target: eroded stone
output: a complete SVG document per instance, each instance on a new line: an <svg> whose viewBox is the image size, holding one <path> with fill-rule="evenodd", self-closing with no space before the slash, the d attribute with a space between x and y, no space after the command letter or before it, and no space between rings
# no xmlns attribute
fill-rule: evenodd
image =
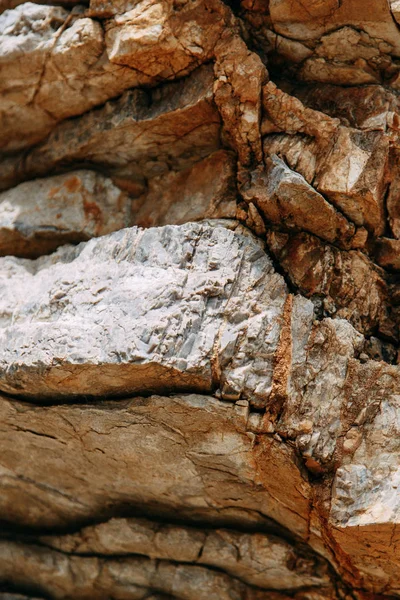
<svg viewBox="0 0 400 600"><path fill-rule="evenodd" d="M0 195L0 254L27 257L35 257L52 251L62 244L90 239L124 228L130 224L130 199L108 179L96 172L81 170L58 176L40 179L24 183Z"/></svg>

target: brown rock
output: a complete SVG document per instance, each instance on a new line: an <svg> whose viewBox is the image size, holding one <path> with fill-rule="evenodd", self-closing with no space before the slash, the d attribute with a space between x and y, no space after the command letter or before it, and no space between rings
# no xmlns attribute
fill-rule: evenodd
<svg viewBox="0 0 400 600"><path fill-rule="evenodd" d="M291 3L290 0L270 0L270 11L271 19L277 32L290 38L306 40L317 39L332 29L337 30L342 26L348 25L357 30L365 31L371 36L389 43L398 51L399 47L398 32L391 15L388 3L383 0L379 0L367 6L360 0L344 0L341 4L336 0L330 0L326 2L322 0L315 0L306 11L300 0ZM336 47L337 54L340 58L342 48Z"/></svg>
<svg viewBox="0 0 400 600"><path fill-rule="evenodd" d="M376 235L382 234L385 226L384 219L384 196L386 184L386 174L389 146L389 141L385 135L379 132L362 132L345 128L340 128L339 134L331 150L328 161L321 168L318 173L315 185L317 190L325 195L357 225L364 226Z"/></svg>
<svg viewBox="0 0 400 600"><path fill-rule="evenodd" d="M306 106L340 119L343 125L370 131L382 131L397 139L399 128L399 100L396 94L381 86L374 85L357 87L341 87L330 85L318 85L304 86L295 88L294 92Z"/></svg>
<svg viewBox="0 0 400 600"><path fill-rule="evenodd" d="M215 48L216 59L215 68L216 81L214 85L215 100L221 115L224 127L224 134L229 144L238 154L239 162L244 166L262 160L262 152L260 131L261 111L261 89L267 78L267 71L260 59L254 52L250 52L243 40L239 36L227 36L222 38Z"/></svg>
<svg viewBox="0 0 400 600"><path fill-rule="evenodd" d="M100 555L107 557L137 555L148 556L161 560L170 560L182 563L191 563L219 569L247 584L267 588L293 590L306 586L316 586L324 588L328 594L331 584L326 562L316 556L304 545L291 543L271 534L256 534L237 531L230 529L213 529L191 525L174 525L141 518L121 519L113 519L100 524L86 527L74 534L59 536L41 536L39 542L50 548L77 556ZM304 561L304 568L301 574L289 568L292 563L299 563Z"/></svg>
<svg viewBox="0 0 400 600"><path fill-rule="evenodd" d="M3 84L0 88L0 118L4 128L1 149L13 151L33 144L43 139L59 121L85 112L119 95L127 89L184 76L213 58L215 46L223 31L236 29L235 20L229 8L218 0L199 1L176 8L167 1L145 0L126 7L126 12L116 14L104 24L86 15L97 15L95 10L82 15L84 7L78 7L70 13L60 8L40 6L28 3L0 17L0 73Z"/></svg>
<svg viewBox="0 0 400 600"><path fill-rule="evenodd" d="M400 35L397 0L269 0L104 0L27 3L0 0L0 255L0 263L0 599L13 600L40 598L90 600L379 600L400 597L399 405L400 243Z"/></svg>
<svg viewBox="0 0 400 600"><path fill-rule="evenodd" d="M400 174L399 159L400 155L398 147L394 145L391 149L389 157L390 161L390 183L386 201L386 205L388 214L388 220L392 233L396 239L400 239Z"/></svg>
<svg viewBox="0 0 400 600"><path fill-rule="evenodd" d="M273 82L269 82L263 88L263 102L264 116L262 125L263 133L280 132L284 132L288 134L295 134L299 133L314 137L321 141L322 143L331 141L332 137L336 136L339 125L339 120L330 118L325 114L305 107L301 101L293 96L280 90Z"/></svg>
<svg viewBox="0 0 400 600"><path fill-rule="evenodd" d="M0 119L3 134L0 147L3 151L20 149L33 144L44 138L60 120L82 113L120 94L128 88L149 81L145 77L123 67L117 67L109 62L105 50L103 29L99 23L76 12L69 13L62 8L26 3L0 16Z"/></svg>
<svg viewBox="0 0 400 600"><path fill-rule="evenodd" d="M134 203L132 219L132 224L142 227L159 226L166 224L178 224L205 219L235 218L237 209L236 200L236 194L235 159L234 155L223 150L219 150L190 168L177 173L171 172L166 175L153 178L149 183L149 191Z"/></svg>
<svg viewBox="0 0 400 600"><path fill-rule="evenodd" d="M197 0L193 2L184 2L178 7L164 0L143 0L126 7L124 12L116 15L106 23L106 32L105 41L109 58L112 63L128 66L152 78L168 79L184 75L213 57L215 46L225 28L234 26L234 19L228 7L218 0Z"/></svg>
<svg viewBox="0 0 400 600"><path fill-rule="evenodd" d="M58 125L45 142L28 151L22 164L20 155L11 158L0 179L3 189L25 179L41 176L63 166L84 162L117 172L129 165L131 179L142 180L144 175L150 177L165 172L170 168L180 169L188 167L219 148L219 116L214 104L212 95L213 75L209 67L202 67L181 83L169 84L156 90L149 96L143 91L135 90L124 94L121 98L85 115Z"/></svg>
<svg viewBox="0 0 400 600"><path fill-rule="evenodd" d="M3 458L0 502L2 514L6 516L8 522L32 528L60 528L111 516L124 507L135 507L181 518L203 518L222 523L261 524L273 519L305 539L307 532L307 511L309 486L292 460L293 452L283 444L271 438L265 438L256 444L255 435L246 430L248 411L244 406L224 402L211 397L190 395L184 396L137 398L93 405L88 404L42 407L1 399L1 445L9 449ZM286 498L279 498L278 489L284 485L288 491ZM273 475L280 466L279 478ZM85 486L79 484L83 477Z"/></svg>
<svg viewBox="0 0 400 600"><path fill-rule="evenodd" d="M387 300L388 288L383 274L362 252L353 250L345 252L323 242L316 237L303 233L292 235L270 232L267 239L269 247L295 286L308 297L321 298L324 314L333 315L337 318L347 319L357 329L365 334L372 333L376 328L397 340L397 326L392 320Z"/></svg>
<svg viewBox="0 0 400 600"><path fill-rule="evenodd" d="M40 586L55 598L70 598L73 593L75 598L81 600L106 600L111 585L117 600L128 598L135 600L182 598L189 600L229 600L233 599L254 600L264 600L267 594L270 600L286 600L288 596L247 585L235 577L231 577L222 571L194 564L185 564L136 556L103 559L103 557L81 557L61 554L35 545L9 543L6 548L0 548L1 557L0 576L13 579L13 564L23 562L19 577L28 585L40 581ZM313 597L317 600L325 598L338 598L333 590L328 590L322 595L317 591ZM151 594L155 587L161 594ZM53 569L58 573L54 576ZM299 598L304 597L301 592Z"/></svg>
<svg viewBox="0 0 400 600"><path fill-rule="evenodd" d="M246 200L254 203L264 217L270 222L276 224L281 224L290 229L304 230L317 235L329 242L336 243L340 246L349 247L355 234L355 226L349 222L315 190L311 187L301 175L290 170L283 161L273 154L267 161L266 171L252 171L251 176L251 183L242 192Z"/></svg>
<svg viewBox="0 0 400 600"><path fill-rule="evenodd" d="M396 271L400 270L400 240L396 239L386 238L379 238L376 243L375 249L375 253L376 261L380 266L390 270Z"/></svg>

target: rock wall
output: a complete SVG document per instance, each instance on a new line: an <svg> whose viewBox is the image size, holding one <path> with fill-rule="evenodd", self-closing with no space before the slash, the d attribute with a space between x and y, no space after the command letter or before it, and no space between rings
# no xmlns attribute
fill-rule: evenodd
<svg viewBox="0 0 400 600"><path fill-rule="evenodd" d="M400 597L400 127L400 3L396 0L240 0L102 0L23 3L1 0L0 14L0 600L368 600Z"/></svg>

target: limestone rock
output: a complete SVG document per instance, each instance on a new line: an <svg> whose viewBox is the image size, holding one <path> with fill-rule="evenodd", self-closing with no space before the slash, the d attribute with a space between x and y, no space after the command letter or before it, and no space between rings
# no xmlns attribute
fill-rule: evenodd
<svg viewBox="0 0 400 600"><path fill-rule="evenodd" d="M13 563L23 561L21 576L28 584L33 581L40 581L42 587L55 598L70 598L72 593L77 600L95 598L99 600L107 600L107 590L113 585L116 599L121 600L128 597L134 600L177 598L184 598L188 600L229 600L233 599L262 600L267 596L274 600L284 599L289 597L267 592L264 590L248 586L238 579L218 570L208 569L202 566L150 559L143 557L133 556L114 560L94 557L81 557L64 555L44 549L38 546L19 545L15 543L6 548L6 557L2 559L0 573L11 578L7 573L13 573ZM58 577L52 576L52 570L47 567L49 563L57 569ZM160 595L153 596L151 592L155 588L160 591ZM315 598L324 598L317 591ZM325 598L335 598L334 592ZM93 588L97 591L93 597Z"/></svg>
<svg viewBox="0 0 400 600"><path fill-rule="evenodd" d="M363 369L352 368L353 388L349 400L354 402L350 409L343 446L344 458L336 473L333 490L331 517L335 530L335 537L346 552L352 555L356 566L374 591L398 595L397 576L399 562L396 549L398 537L398 516L399 512L397 491L398 463L397 429L398 417L398 368L377 364L375 368L366 362ZM355 399L367 389L366 401L361 403ZM375 555L370 552L373 547L383 548Z"/></svg>
<svg viewBox="0 0 400 600"><path fill-rule="evenodd" d="M47 140L26 153L22 166L20 155L13 156L3 171L0 185L6 188L25 179L41 176L61 166L85 162L107 169L121 170L129 165L131 179L141 179L167 172L169 168L182 169L190 166L219 148L220 119L213 101L213 74L208 66L202 67L181 83L173 83L157 89L149 95L143 90L128 91L118 100L109 103L76 119L68 120L57 126Z"/></svg>
<svg viewBox="0 0 400 600"><path fill-rule="evenodd" d="M1 336L0 389L9 393L38 398L115 395L137 392L186 389L210 392L218 385L226 398L249 398L257 404L265 404L271 392L274 355L278 345L280 332L279 322L286 302L287 290L283 279L275 273L268 257L255 241L220 227L193 225L146 230L128 229L74 248L64 247L48 258L42 257L35 262L8 257L1 260Z"/></svg>
<svg viewBox="0 0 400 600"><path fill-rule="evenodd" d="M130 200L110 180L95 172L82 170L54 177L46 178L24 183L0 195L0 254L33 257L48 253L65 243L82 241L118 230L130 224Z"/></svg>
<svg viewBox="0 0 400 600"><path fill-rule="evenodd" d="M326 562L308 552L300 543L298 547L272 534L254 534L241 532L230 529L211 529L158 523L147 519L113 519L100 524L86 527L74 534L62 536L46 536L39 539L41 543L56 550L82 556L86 554L112 556L135 554L150 556L163 560L171 560L183 563L191 563L218 568L243 581L248 584L263 588L284 589L294 589L307 586L330 587L329 573ZM291 569L289 564L304 562L304 568L301 574Z"/></svg>
<svg viewBox="0 0 400 600"><path fill-rule="evenodd" d="M269 4L269 15L263 15L257 3L246 5L251 25L257 29L262 47L266 48L265 39L266 35L265 30L271 29L285 40L293 40L312 50L312 57L303 52L304 61L302 68L297 70L296 76L309 81L318 81L348 85L378 83L395 67L393 58L399 55L400 50L397 27L389 7L389 3L384 0L379 0L366 7L360 0L328 1L314 1L306 9L300 0L293 3L288 0L272 0ZM279 55L283 45L274 45L270 50L274 56ZM291 53L285 55L286 46L283 46L283 53L288 63L292 62Z"/></svg>
<svg viewBox="0 0 400 600"><path fill-rule="evenodd" d="M265 170L251 172L251 183L242 192L246 200L254 203L264 217L270 222L277 224L283 223L285 227L308 231L315 234L332 243L336 243L346 248L350 247L356 232L354 225L345 219L342 214L336 211L334 207L325 200L323 196L314 190L301 175L290 170L283 161L273 154L268 161Z"/></svg>
<svg viewBox="0 0 400 600"><path fill-rule="evenodd" d="M188 3L177 11L170 2L145 0L103 23L86 15L82 6L69 12L62 8L42 6L27 2L0 16L0 117L3 133L0 149L10 151L29 146L45 138L58 122L83 113L132 88L184 76L213 57L214 48L224 29L235 31L235 20L230 9L218 0L199 1L195 4Z"/></svg>
<svg viewBox="0 0 400 600"><path fill-rule="evenodd" d="M307 534L307 517L310 487L293 460L294 454L292 450L273 438L265 437L256 444L256 435L247 430L249 406L218 400L209 396L188 395L163 397L156 396L87 404L40 407L2 398L1 444L10 448L2 464L0 507L10 525L19 523L28 529L55 530L107 519L125 508L177 519L203 519L207 522L236 525L267 527L274 521L306 540ZM286 497L280 497L279 490L283 485L287 490ZM272 475L279 465L279 477ZM78 484L84 478L86 486Z"/></svg>
<svg viewBox="0 0 400 600"><path fill-rule="evenodd" d="M264 152L268 155L277 154L284 158L288 166L299 173L322 194L358 226L363 226L377 235L382 234L384 229L384 198L388 180L389 156L390 141L388 136L378 130L364 131L338 125L339 121L307 107L297 98L277 90L275 86L268 84L263 89L263 104L266 110L266 118L263 122L264 132L269 134L264 139ZM284 134L278 135L272 132L284 131Z"/></svg>
<svg viewBox="0 0 400 600"><path fill-rule="evenodd" d="M270 81L263 87L262 94L263 109L264 109L262 128L264 133L277 132L284 132L288 134L295 134L300 133L320 139L328 141L332 139L336 134L339 126L339 121L330 117L323 113L306 107L300 100L278 88L274 83Z"/></svg>
<svg viewBox="0 0 400 600"><path fill-rule="evenodd" d="M225 28L234 27L234 18L228 7L218 0L196 0L192 2L184 2L177 6L164 0L143 0L135 3L125 3L124 12L117 12L106 24L106 32L105 41L109 58L112 63L128 66L149 77L166 79L184 75L213 57L215 46Z"/></svg>
<svg viewBox="0 0 400 600"><path fill-rule="evenodd" d="M326 195L351 219L358 225L362 225L371 230L377 235L382 234L384 227L384 196L386 180L385 180L389 146L388 140L382 133L373 131L363 133L342 128L331 150L328 163L321 170L317 177L316 188L322 193Z"/></svg>
<svg viewBox="0 0 400 600"><path fill-rule="evenodd" d="M392 138L397 139L399 128L398 120L399 106L399 99L397 95L388 89L377 85L338 87L339 86L317 84L308 86L295 87L292 91L307 107L320 111L333 117L338 117L343 125L363 130L374 131L382 131L386 133Z"/></svg>
<svg viewBox="0 0 400 600"><path fill-rule="evenodd" d="M262 155L261 138L260 134L262 87L267 78L267 71L261 60L254 52L250 52L248 48L241 38L237 36L224 36L217 45L215 50L216 58L215 70L216 78L214 87L215 101L219 109L224 125L224 133L230 146L237 151L240 163L245 167L255 161L261 161Z"/></svg>

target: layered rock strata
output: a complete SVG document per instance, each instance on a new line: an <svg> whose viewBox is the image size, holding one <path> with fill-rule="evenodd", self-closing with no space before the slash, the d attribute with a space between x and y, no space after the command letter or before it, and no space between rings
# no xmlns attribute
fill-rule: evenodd
<svg viewBox="0 0 400 600"><path fill-rule="evenodd" d="M0 2L0 578L0 600L54 599L99 600L368 600L399 597L400 458L399 431L400 113L400 9L397 1L316 0L306 5L298 0L178 0L101 0L22 3L16 0Z"/></svg>

